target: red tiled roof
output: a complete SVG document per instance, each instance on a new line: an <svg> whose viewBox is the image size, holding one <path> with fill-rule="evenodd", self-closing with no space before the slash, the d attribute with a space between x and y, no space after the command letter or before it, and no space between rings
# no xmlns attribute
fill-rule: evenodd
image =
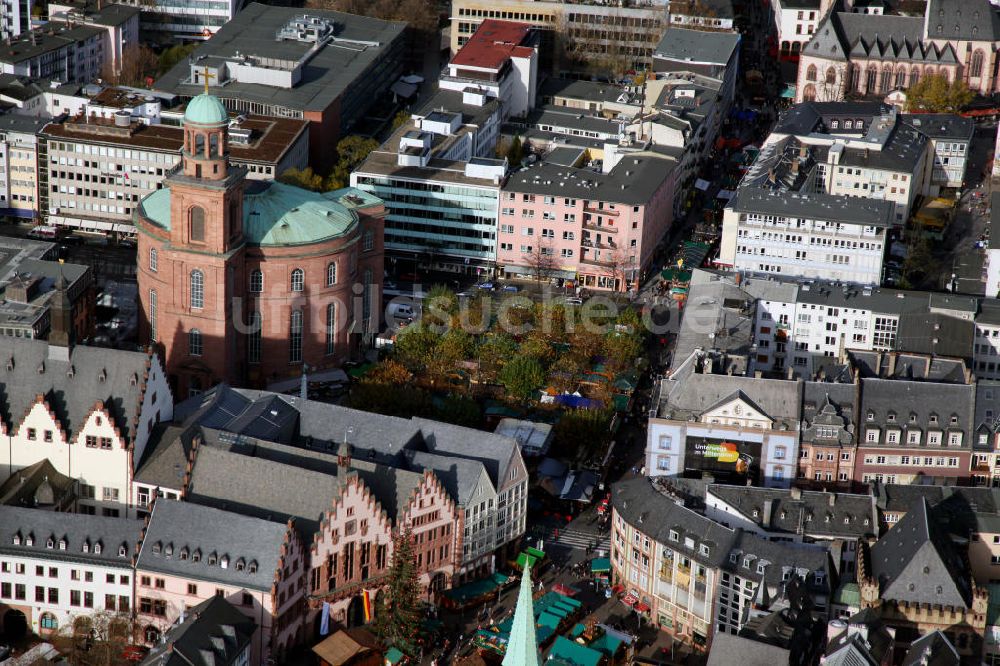
<svg viewBox="0 0 1000 666"><path fill-rule="evenodd" d="M532 26L522 23L485 19L469 40L452 59L451 64L497 70L511 57L527 57L533 49L522 46L530 33Z"/></svg>

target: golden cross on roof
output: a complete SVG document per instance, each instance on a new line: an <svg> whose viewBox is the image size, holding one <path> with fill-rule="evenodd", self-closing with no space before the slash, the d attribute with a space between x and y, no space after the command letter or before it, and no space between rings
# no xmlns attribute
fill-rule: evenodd
<svg viewBox="0 0 1000 666"><path fill-rule="evenodd" d="M205 90L205 94L209 94L209 82L211 78L216 78L216 74L210 73L208 66L204 66L204 71L203 75Z"/></svg>

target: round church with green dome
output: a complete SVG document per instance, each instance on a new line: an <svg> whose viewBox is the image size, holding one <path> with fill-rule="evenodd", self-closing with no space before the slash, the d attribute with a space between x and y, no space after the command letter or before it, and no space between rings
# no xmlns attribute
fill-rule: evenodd
<svg viewBox="0 0 1000 666"><path fill-rule="evenodd" d="M379 329L383 268L383 202L353 187L321 194L273 181L247 181L245 168L230 165L228 153L229 114L217 97L206 93L192 99L185 110L182 161L179 169L164 180L163 187L141 201L136 220L139 247L137 275L141 306L140 340L160 348L176 399L184 399L222 381L237 386L264 388L301 375L306 365L310 373L336 367L355 355Z"/></svg>

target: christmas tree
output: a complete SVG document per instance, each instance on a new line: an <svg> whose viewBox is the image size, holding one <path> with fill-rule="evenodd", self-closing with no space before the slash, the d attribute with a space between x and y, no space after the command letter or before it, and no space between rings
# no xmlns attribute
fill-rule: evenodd
<svg viewBox="0 0 1000 666"><path fill-rule="evenodd" d="M416 657L419 651L418 640L421 617L419 605L420 597L420 589L413 550L411 533L408 529L395 538L391 565L388 572L388 582L377 594L374 630L386 648L395 647L412 657Z"/></svg>

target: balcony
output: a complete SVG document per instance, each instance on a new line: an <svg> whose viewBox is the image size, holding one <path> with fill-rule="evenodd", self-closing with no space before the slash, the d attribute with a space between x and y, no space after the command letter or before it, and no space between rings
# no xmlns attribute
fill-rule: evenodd
<svg viewBox="0 0 1000 666"><path fill-rule="evenodd" d="M608 260L600 260L592 258L586 255L583 255L580 260L581 264L593 265L611 269L615 268L616 265L614 261Z"/></svg>
<svg viewBox="0 0 1000 666"><path fill-rule="evenodd" d="M619 215L619 211L615 210L603 209L596 208L591 205L584 205L584 212L587 213L605 216L609 216L616 217Z"/></svg>
<svg viewBox="0 0 1000 666"><path fill-rule="evenodd" d="M584 222L582 226L586 230L607 233L618 233L618 228L614 226L606 225L601 225L591 222Z"/></svg>
<svg viewBox="0 0 1000 666"><path fill-rule="evenodd" d="M581 241L581 246L587 248L610 249L616 249L619 247L611 241L605 242L597 242L592 240L588 238L586 238Z"/></svg>

